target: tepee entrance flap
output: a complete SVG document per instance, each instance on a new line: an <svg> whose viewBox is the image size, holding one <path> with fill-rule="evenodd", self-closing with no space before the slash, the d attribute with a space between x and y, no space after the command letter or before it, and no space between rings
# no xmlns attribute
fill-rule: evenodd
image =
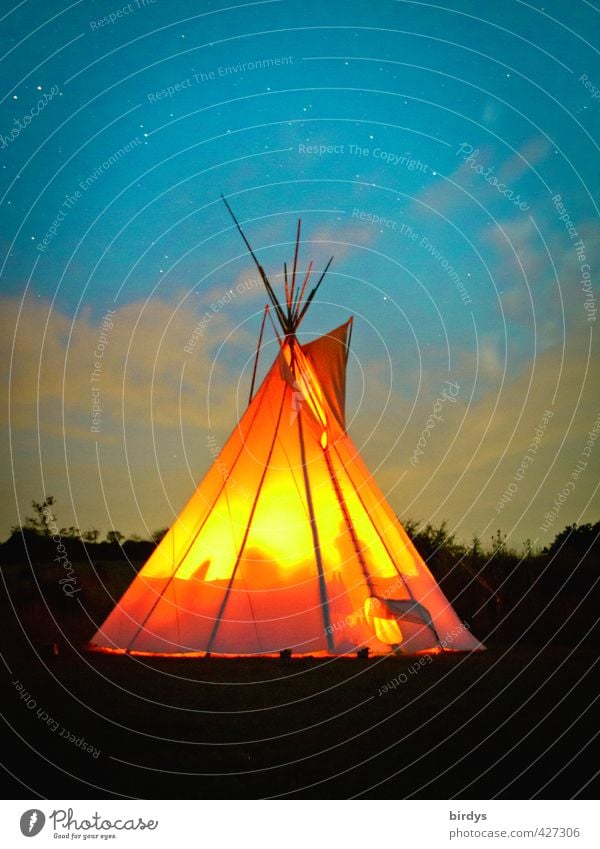
<svg viewBox="0 0 600 849"><path fill-rule="evenodd" d="M422 605L414 600L380 599L382 603L388 610L393 617L417 624L421 624L432 625L432 620L428 610Z"/></svg>

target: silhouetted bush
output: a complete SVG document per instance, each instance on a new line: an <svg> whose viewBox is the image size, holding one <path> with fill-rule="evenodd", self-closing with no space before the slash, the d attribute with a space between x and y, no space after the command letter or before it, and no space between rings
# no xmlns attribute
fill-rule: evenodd
<svg viewBox="0 0 600 849"><path fill-rule="evenodd" d="M486 549L476 537L469 546L458 542L444 522L437 528L429 524L422 528L415 521L406 521L404 526L435 578L461 618L479 639L491 646L500 644L557 645L600 646L600 629L597 600L600 571L600 523L569 526L560 531L550 545L540 551L534 551L528 542L522 555L509 548L501 531L497 531ZM60 617L66 612L73 616L76 610L59 583L64 565L57 556L59 543L75 568L79 599L96 608L99 616L105 615L155 549L160 531L153 540L127 539L117 532L109 532L110 540L98 541L99 533L85 532L86 541L75 535L76 529L60 529L69 535L49 535L46 526L31 519L27 527L15 529L8 540L0 545L0 564L10 576L20 595L32 605L41 599Z"/></svg>
<svg viewBox="0 0 600 849"><path fill-rule="evenodd" d="M484 550L476 539L470 547L458 544L443 522L437 529L428 524L421 530L417 522L405 522L407 531L438 582L460 616L480 639L488 644L581 645L600 646L600 619L596 600L600 579L600 524L572 525L561 531L547 548L535 552L528 541L522 555L509 548L500 530L492 539L491 548Z"/></svg>

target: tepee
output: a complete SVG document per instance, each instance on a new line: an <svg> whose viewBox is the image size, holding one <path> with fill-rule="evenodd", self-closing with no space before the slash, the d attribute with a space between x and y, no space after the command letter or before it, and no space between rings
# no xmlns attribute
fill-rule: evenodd
<svg viewBox="0 0 600 849"><path fill-rule="evenodd" d="M329 267L331 260L308 295L311 265L302 283L297 273L300 221L292 270L285 268L285 301L278 299L231 209L223 199L262 276L271 304L264 313L277 316L279 353L238 424L179 517L95 635L89 648L103 651L174 655L269 655L290 651L295 655L341 655L365 649L372 654L450 650L472 650L482 648L455 613L364 464L345 427L345 379L352 320L307 344L300 344L295 334Z"/></svg>

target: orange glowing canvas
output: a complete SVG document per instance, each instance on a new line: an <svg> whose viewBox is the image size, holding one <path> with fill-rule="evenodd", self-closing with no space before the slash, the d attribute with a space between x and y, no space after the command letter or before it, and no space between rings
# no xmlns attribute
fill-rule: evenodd
<svg viewBox="0 0 600 849"><path fill-rule="evenodd" d="M295 334L329 266L307 295L311 266L302 284L296 277L299 237L289 280L286 267L285 301L281 304L236 220L229 209L257 265L281 329L279 353L238 424L209 471L165 537L95 635L90 647L98 650L156 654L269 655L288 649L295 655L344 655L367 647L370 653L470 650L483 648L458 618L361 459L346 429L344 418L346 371L351 320L308 344L300 344Z"/></svg>

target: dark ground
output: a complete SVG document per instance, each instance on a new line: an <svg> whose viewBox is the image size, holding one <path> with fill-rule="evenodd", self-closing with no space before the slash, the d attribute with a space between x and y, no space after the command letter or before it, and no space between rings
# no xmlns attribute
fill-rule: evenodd
<svg viewBox="0 0 600 849"><path fill-rule="evenodd" d="M408 658L315 660L138 658L85 653L78 649L91 634L98 612L93 593L81 604L59 592L40 594L29 574L5 571L0 603L3 696L4 738L2 761L9 772L6 798L37 796L58 799L124 797L147 798L255 798L260 797L345 798L358 795L383 798L545 798L598 797L598 710L600 649L593 647L494 647L482 654ZM97 757L61 736L62 732L101 751ZM18 610L18 619L7 596L6 587ZM52 642L59 643L59 656L52 654ZM395 678L396 688L380 693Z"/></svg>

